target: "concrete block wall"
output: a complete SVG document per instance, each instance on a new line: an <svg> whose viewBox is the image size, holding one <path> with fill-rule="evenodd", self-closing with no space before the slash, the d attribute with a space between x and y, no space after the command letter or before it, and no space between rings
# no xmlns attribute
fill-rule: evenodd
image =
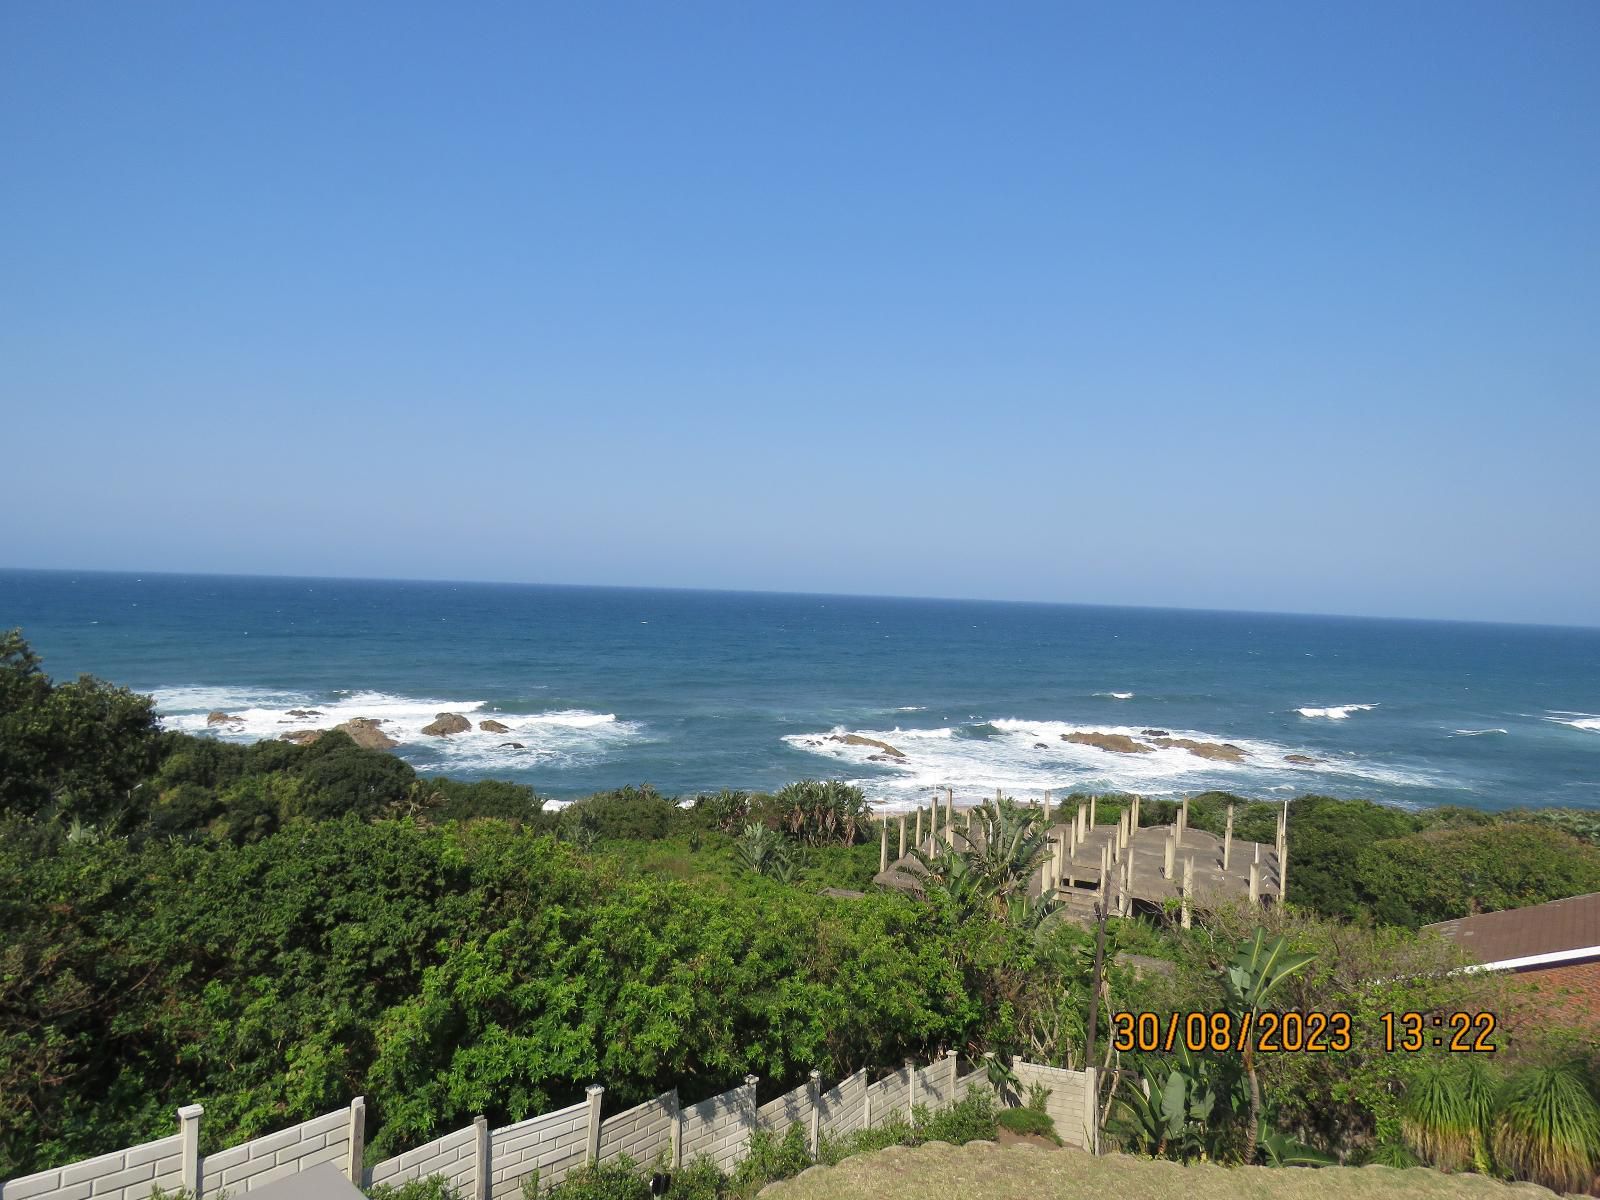
<svg viewBox="0 0 1600 1200"><path fill-rule="evenodd" d="M770 1101L758 1109L758 1126L767 1131L782 1139L791 1125L799 1124L804 1129L809 1130L814 1105L810 1085L803 1085Z"/></svg>
<svg viewBox="0 0 1600 1200"><path fill-rule="evenodd" d="M1075 1071L1018 1061L1012 1065L1025 1096L1029 1087L1037 1082L1051 1089L1045 1108L1053 1120L1058 1134L1067 1145L1097 1151L1094 1138L1095 1075L1093 1071Z"/></svg>
<svg viewBox="0 0 1600 1200"><path fill-rule="evenodd" d="M437 1174L445 1177L463 1200L479 1195L476 1189L479 1179L479 1127L475 1124L445 1135L421 1146L372 1166L364 1172L364 1182L368 1185L384 1184L397 1187L407 1182Z"/></svg>
<svg viewBox="0 0 1600 1200"><path fill-rule="evenodd" d="M494 1130L490 1134L490 1200L503 1200L507 1197L520 1197L523 1181L537 1170L541 1188L557 1183L570 1171L587 1161L590 1103L585 1101L570 1107Z"/></svg>
<svg viewBox="0 0 1600 1200"><path fill-rule="evenodd" d="M664 1153L671 1159L678 1118L678 1096L675 1088L651 1100L606 1119L600 1126L598 1162L606 1163L625 1155L641 1166L650 1166Z"/></svg>
<svg viewBox="0 0 1600 1200"><path fill-rule="evenodd" d="M58 1168L14 1179L0 1185L0 1196L5 1200L123 1200L148 1200L153 1186L174 1190L184 1185L182 1134L176 1134L162 1139Z"/></svg>
<svg viewBox="0 0 1600 1200"><path fill-rule="evenodd" d="M760 1127L780 1136L799 1123L810 1138L823 1132L839 1138L864 1128L869 1117L877 1125L896 1114L907 1115L913 1102L937 1109L956 1102L987 1081L982 1067L962 1076L953 1055L923 1067L907 1065L871 1086L863 1069L821 1092L819 1082L803 1085L757 1108L755 1076L739 1087L684 1109L675 1090L601 1121L602 1088L591 1087L586 1101L491 1131L483 1119L361 1171L366 1103L358 1096L350 1106L203 1157L198 1154L201 1107L179 1109L179 1133L135 1147L0 1183L0 1200L148 1200L152 1186L193 1189L205 1200L216 1200L225 1191L234 1197L326 1162L365 1184L397 1184L438 1174L444 1176L464 1200L519 1200L524 1181L537 1172L541 1188L552 1186L585 1161L608 1162L624 1154L646 1166L666 1152L679 1165L706 1156L721 1170L730 1171L745 1157L751 1134ZM1093 1149L1095 1075L1020 1062L1014 1067L1024 1088L1038 1081L1052 1090L1046 1108L1067 1144Z"/></svg>
<svg viewBox="0 0 1600 1200"><path fill-rule="evenodd" d="M325 1162L337 1164L349 1179L352 1160L359 1161L361 1149L358 1143L364 1118L364 1101L357 1099L351 1106L203 1157L200 1164L200 1193L204 1200L213 1200L225 1191L235 1197Z"/></svg>
<svg viewBox="0 0 1600 1200"><path fill-rule="evenodd" d="M868 1119L872 1127L883 1126L896 1116L909 1121L911 1069L903 1068L869 1086L867 1090L868 1102Z"/></svg>
<svg viewBox="0 0 1600 1200"><path fill-rule="evenodd" d="M841 1081L833 1088L823 1093L819 1103L822 1128L833 1136L842 1136L864 1128L867 1081L867 1072L863 1069Z"/></svg>
<svg viewBox="0 0 1600 1200"><path fill-rule="evenodd" d="M681 1133L681 1161L686 1164L703 1157L709 1158L721 1171L731 1170L745 1155L750 1135L757 1127L757 1110L755 1094L755 1080L752 1075L743 1085L683 1110Z"/></svg>

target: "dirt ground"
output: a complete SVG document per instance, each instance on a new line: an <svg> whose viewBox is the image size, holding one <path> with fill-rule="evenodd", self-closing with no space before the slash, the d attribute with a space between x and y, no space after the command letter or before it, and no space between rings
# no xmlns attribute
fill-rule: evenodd
<svg viewBox="0 0 1600 1200"><path fill-rule="evenodd" d="M1404 1170L1382 1167L1304 1169L1228 1168L1205 1164L1189 1165L1117 1155L1097 1157L1075 1150L1044 1150L1024 1143L1004 1148L990 1141L955 1147L935 1142L916 1149L896 1147L853 1157L834 1167L816 1166L795 1178L768 1185L760 1194L763 1200L1075 1200L1551 1200L1553 1193L1530 1184L1503 1184L1475 1175L1448 1175L1422 1168Z"/></svg>

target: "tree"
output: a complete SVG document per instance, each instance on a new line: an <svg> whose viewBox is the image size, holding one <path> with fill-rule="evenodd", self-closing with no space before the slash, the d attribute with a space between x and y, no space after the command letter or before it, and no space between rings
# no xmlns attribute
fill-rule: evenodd
<svg viewBox="0 0 1600 1200"><path fill-rule="evenodd" d="M71 820L106 829L123 830L143 814L132 793L154 770L161 741L151 700L87 675L69 683L53 684L18 629L0 634L0 815Z"/></svg>

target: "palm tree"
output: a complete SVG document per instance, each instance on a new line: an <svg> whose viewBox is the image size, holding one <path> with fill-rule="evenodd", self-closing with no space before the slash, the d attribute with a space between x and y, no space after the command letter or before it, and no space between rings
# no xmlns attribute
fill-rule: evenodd
<svg viewBox="0 0 1600 1200"><path fill-rule="evenodd" d="M1600 1167L1600 1106L1577 1068L1570 1064L1531 1067L1515 1076L1501 1095L1493 1133L1494 1151L1501 1165L1519 1178L1528 1179L1559 1192L1581 1193L1591 1186Z"/></svg>

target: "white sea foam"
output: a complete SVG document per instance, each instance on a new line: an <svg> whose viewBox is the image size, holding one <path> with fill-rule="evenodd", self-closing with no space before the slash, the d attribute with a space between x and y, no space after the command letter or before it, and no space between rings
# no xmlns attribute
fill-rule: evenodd
<svg viewBox="0 0 1600 1200"><path fill-rule="evenodd" d="M904 713L926 711L927 706L900 706L893 711Z"/></svg>
<svg viewBox="0 0 1600 1200"><path fill-rule="evenodd" d="M357 717L378 720L384 733L398 743L397 754L440 760L445 770L483 770L582 765L603 761L619 744L637 739L642 731L637 723L619 720L615 714L572 709L533 713L512 713L490 708L484 700L408 697L373 691L336 692L320 695L288 690L178 686L153 693L164 727L243 743L276 737L296 729L327 729ZM474 726L468 732L441 738L421 731L443 711L466 715ZM491 718L508 727L506 734L478 730L477 722ZM226 712L231 719L226 724L208 725L207 716L213 711ZM310 712L317 715L296 717L290 711Z"/></svg>
<svg viewBox="0 0 1600 1200"><path fill-rule="evenodd" d="M1341 720L1346 719L1354 712L1370 711L1376 708L1377 704L1350 704L1345 705L1322 707L1302 707L1295 710L1299 715L1309 718L1324 718L1334 720Z"/></svg>
<svg viewBox="0 0 1600 1200"><path fill-rule="evenodd" d="M1566 711L1553 711L1546 719L1556 723L1563 724L1580 730L1592 732L1600 732L1600 715L1586 713Z"/></svg>
<svg viewBox="0 0 1600 1200"><path fill-rule="evenodd" d="M1110 698L1120 700L1127 700L1133 698L1136 693L1130 692L1099 692L1094 695L1103 698Z"/></svg>
<svg viewBox="0 0 1600 1200"><path fill-rule="evenodd" d="M1076 724L1058 721L997 718L954 729L913 730L843 729L783 737L792 748L833 761L829 770L862 786L874 801L890 809L906 807L947 786L966 799L992 794L998 788L1017 796L1076 790L1131 790L1150 795L1171 795L1217 788L1246 792L1271 788L1292 777L1302 782L1282 784L1298 789L1308 773L1346 781L1397 786L1426 786L1439 781L1423 771L1330 755L1322 751L1196 730L1169 729L1171 736L1206 742L1228 742L1245 752L1241 763L1204 759L1181 747L1160 748L1147 753L1126 754L1062 740L1064 734L1091 732L1117 734L1145 740L1139 727ZM879 749L829 740L829 734L853 732L898 748L906 757L884 761ZM1287 762L1287 753L1303 753L1318 760L1310 765Z"/></svg>
<svg viewBox="0 0 1600 1200"><path fill-rule="evenodd" d="M1505 735L1509 731L1504 728L1489 728L1487 729L1454 729L1452 736L1466 736L1471 737L1493 735Z"/></svg>

